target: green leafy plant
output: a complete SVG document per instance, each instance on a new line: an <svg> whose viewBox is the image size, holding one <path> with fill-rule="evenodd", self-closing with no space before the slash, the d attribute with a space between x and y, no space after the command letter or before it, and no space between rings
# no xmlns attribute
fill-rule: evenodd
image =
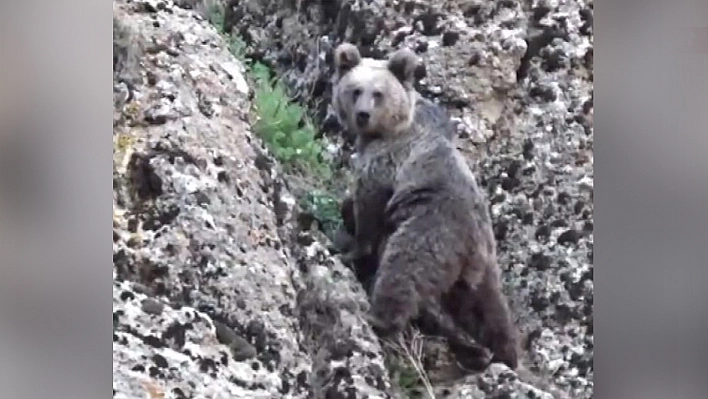
<svg viewBox="0 0 708 399"><path fill-rule="evenodd" d="M216 27L219 33L224 34L224 19L225 13L224 9L222 5L218 3L210 4L207 10L207 16L210 23Z"/></svg>
<svg viewBox="0 0 708 399"><path fill-rule="evenodd" d="M266 66L260 63L255 63L250 70L256 86L255 90L254 103L257 120L253 127L254 132L263 139L279 161L301 172L309 171L320 177L328 178L330 174L329 165L322 158L324 147L316 136L316 131L310 119L303 108L290 100L282 83L275 79L271 78L270 71Z"/></svg>
<svg viewBox="0 0 708 399"><path fill-rule="evenodd" d="M406 397L410 399L417 399L422 397L421 390L422 385L420 375L416 369L408 363L409 362L405 359L390 356L385 362L390 378Z"/></svg>
<svg viewBox="0 0 708 399"><path fill-rule="evenodd" d="M423 364L423 350L425 342L424 336L416 329L412 329L401 335L399 335L397 341L387 340L384 343L385 359L386 366L392 381L396 383L406 396L411 399L415 399L425 397L428 399L435 399L435 394Z"/></svg>
<svg viewBox="0 0 708 399"><path fill-rule="evenodd" d="M237 36L232 35L226 38L228 39L229 50L234 56L245 63L247 67L250 65L250 60L246 56L246 45L241 38Z"/></svg>
<svg viewBox="0 0 708 399"><path fill-rule="evenodd" d="M248 79L251 83L254 91L252 114L254 121L252 129L289 174L304 178L308 187L300 191L305 192L298 198L302 207L316 218L325 234L329 235L341 224L338 200L326 189L332 185L333 169L326 153L324 140L318 138L317 129L303 106L292 100L281 80L274 77L269 67L262 63L248 59L247 46L240 37L224 32L224 9L220 4L214 4L208 11L210 21L226 39L231 53L245 65Z"/></svg>
<svg viewBox="0 0 708 399"><path fill-rule="evenodd" d="M311 213L320 226L320 230L332 239L335 230L343 223L340 216L339 202L335 196L324 190L314 190L304 195L299 202L300 207L307 212Z"/></svg>

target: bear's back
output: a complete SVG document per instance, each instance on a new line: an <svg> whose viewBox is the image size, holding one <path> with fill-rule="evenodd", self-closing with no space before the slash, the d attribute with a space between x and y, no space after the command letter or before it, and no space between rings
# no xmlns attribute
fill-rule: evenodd
<svg viewBox="0 0 708 399"><path fill-rule="evenodd" d="M398 193L428 193L433 196L436 207L449 207L453 209L465 210L462 217L482 218L485 222L489 220L485 206L485 195L479 188L476 179L464 157L455 146L454 142L440 134L436 136L430 135L427 140L421 141L412 147L409 156L400 166L395 178L394 191Z"/></svg>

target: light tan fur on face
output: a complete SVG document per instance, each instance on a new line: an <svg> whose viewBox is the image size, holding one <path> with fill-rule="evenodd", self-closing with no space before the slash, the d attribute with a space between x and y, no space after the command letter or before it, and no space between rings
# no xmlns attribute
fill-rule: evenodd
<svg viewBox="0 0 708 399"><path fill-rule="evenodd" d="M345 42L335 50L336 82L333 88L333 105L340 123L357 136L376 136L383 137L397 134L410 128L413 121L417 94L413 88L414 71L418 61L416 55L409 50L398 50L387 61L361 57L355 46ZM369 119L365 125L357 123L357 114L361 112L368 113Z"/></svg>

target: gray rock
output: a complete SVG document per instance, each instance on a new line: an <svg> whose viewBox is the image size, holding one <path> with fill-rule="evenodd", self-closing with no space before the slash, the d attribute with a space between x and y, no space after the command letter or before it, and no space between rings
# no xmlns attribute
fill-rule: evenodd
<svg viewBox="0 0 708 399"><path fill-rule="evenodd" d="M239 361L243 361L255 357L257 354L256 348L242 337L237 334L233 329L221 322L215 321L216 333L217 338L221 343L230 347L234 360Z"/></svg>
<svg viewBox="0 0 708 399"><path fill-rule="evenodd" d="M131 398L164 393L168 397L260 398L302 398L341 394L386 398L390 387L378 341L359 315L367 300L350 271L333 259L326 250L315 242L308 247L295 246L288 222L279 228L274 201L283 208L281 216L292 215L288 191L274 189L281 177L272 169L274 162L257 165L261 150L246 121L249 105L241 67L215 29L191 10L156 2L117 1L113 1L115 18L131 36L131 44L153 49L142 54L138 61L117 63L142 78L135 85L135 96L117 109L121 116L114 128L114 379L115 397ZM145 306L146 292L154 296L153 300L172 304L159 312L151 305ZM217 330L216 320L232 329L231 341L223 342L224 331ZM199 112L206 102L211 105L210 112ZM324 309L330 318L321 318L317 311Z"/></svg>
<svg viewBox="0 0 708 399"><path fill-rule="evenodd" d="M154 299L150 298L146 298L146 299L142 301L142 312L149 314L160 315L164 309L164 304ZM136 293L138 291L133 288L133 289Z"/></svg>

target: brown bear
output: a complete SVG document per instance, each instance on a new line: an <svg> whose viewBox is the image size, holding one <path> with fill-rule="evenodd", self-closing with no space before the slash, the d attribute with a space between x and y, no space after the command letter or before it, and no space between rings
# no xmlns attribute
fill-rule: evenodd
<svg viewBox="0 0 708 399"><path fill-rule="evenodd" d="M415 70L420 60L410 49L395 51L387 60L363 59L354 44L344 43L335 50L335 83L333 87L332 104L340 123L357 136L357 158L355 186L352 199L354 236L354 259L370 259L376 274L371 289L372 323L381 336L400 332L413 319L422 318L439 322L453 342L458 334L453 326L458 325L467 333L482 331L482 344L493 352L493 361L501 361L514 370L518 364L517 333L500 284L500 273L496 257L496 245L486 199L470 169L452 141L452 128L444 112L433 104L421 99L413 87ZM446 299L456 305L450 310L440 304ZM456 296L453 301L448 297L452 292Z"/></svg>

